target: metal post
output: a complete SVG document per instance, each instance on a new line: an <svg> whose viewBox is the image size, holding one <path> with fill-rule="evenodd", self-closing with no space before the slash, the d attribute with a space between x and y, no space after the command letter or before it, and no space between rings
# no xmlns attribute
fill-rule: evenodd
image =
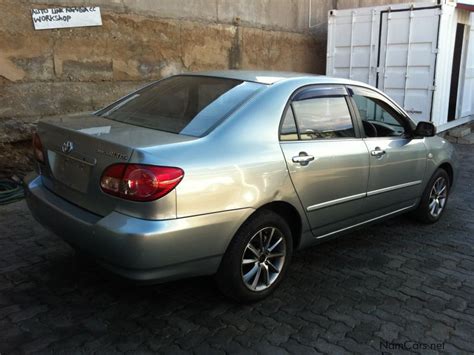
<svg viewBox="0 0 474 355"><path fill-rule="evenodd" d="M410 53L411 43L411 33L413 17L414 17L413 5L412 4L410 11L409 17L408 38L407 46L406 65L405 80L404 87L404 91L403 108L406 109L407 85L408 80L409 76L408 72L409 68Z"/></svg>
<svg viewBox="0 0 474 355"><path fill-rule="evenodd" d="M391 8L388 9L387 17L387 21L386 40L385 49L384 68L383 67L384 75L384 79L383 84L382 91L385 91L387 74L386 75L387 60L388 54L389 36L390 32L389 31L390 27L391 13Z"/></svg>
<svg viewBox="0 0 474 355"><path fill-rule="evenodd" d="M312 0L309 0L309 4L308 19L308 28L311 28L311 16L312 10L311 6L312 4Z"/></svg>
<svg viewBox="0 0 474 355"><path fill-rule="evenodd" d="M372 61L373 41L373 28L375 20L375 16L376 12L377 11L373 10L371 11L372 15L371 20L371 25L370 32L371 30L370 37L369 56L368 81L368 84L372 85L371 80L370 82L372 71Z"/></svg>
<svg viewBox="0 0 474 355"><path fill-rule="evenodd" d="M350 49L349 74L349 78L352 79L352 65L353 47L353 38L355 22L355 11L352 11L351 24L351 30L350 45Z"/></svg>

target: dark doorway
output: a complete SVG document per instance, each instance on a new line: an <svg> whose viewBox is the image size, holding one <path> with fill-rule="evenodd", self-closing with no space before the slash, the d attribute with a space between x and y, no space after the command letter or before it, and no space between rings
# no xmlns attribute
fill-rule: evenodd
<svg viewBox="0 0 474 355"><path fill-rule="evenodd" d="M454 121L456 114L456 107L458 92L459 83L459 79L461 60L463 42L464 32L464 24L457 23L456 34L454 48L453 61L451 79L450 93L448 113L448 121Z"/></svg>

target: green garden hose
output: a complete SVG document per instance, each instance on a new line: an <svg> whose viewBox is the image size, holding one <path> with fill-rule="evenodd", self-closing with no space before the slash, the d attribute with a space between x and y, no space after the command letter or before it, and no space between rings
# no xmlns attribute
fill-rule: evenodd
<svg viewBox="0 0 474 355"><path fill-rule="evenodd" d="M18 201L24 198L24 189L21 183L16 182L10 179L0 179L0 205L4 205Z"/></svg>

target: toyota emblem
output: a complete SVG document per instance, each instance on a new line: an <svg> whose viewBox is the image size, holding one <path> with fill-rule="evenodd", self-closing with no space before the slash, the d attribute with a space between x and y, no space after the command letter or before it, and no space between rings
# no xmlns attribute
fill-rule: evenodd
<svg viewBox="0 0 474 355"><path fill-rule="evenodd" d="M69 141L65 141L67 142L64 142L61 149L62 149L62 152L66 153L70 153L74 148L73 142Z"/></svg>

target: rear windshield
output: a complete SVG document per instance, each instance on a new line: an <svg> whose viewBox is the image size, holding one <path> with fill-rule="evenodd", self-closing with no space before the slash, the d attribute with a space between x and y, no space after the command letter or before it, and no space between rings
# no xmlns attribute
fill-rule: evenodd
<svg viewBox="0 0 474 355"><path fill-rule="evenodd" d="M107 108L99 112L99 115L118 121L148 128L180 134L200 137L206 134L215 127L229 114L253 95L256 91L264 86L263 84L230 79L200 76L186 76L175 76L158 82L138 91Z"/></svg>

